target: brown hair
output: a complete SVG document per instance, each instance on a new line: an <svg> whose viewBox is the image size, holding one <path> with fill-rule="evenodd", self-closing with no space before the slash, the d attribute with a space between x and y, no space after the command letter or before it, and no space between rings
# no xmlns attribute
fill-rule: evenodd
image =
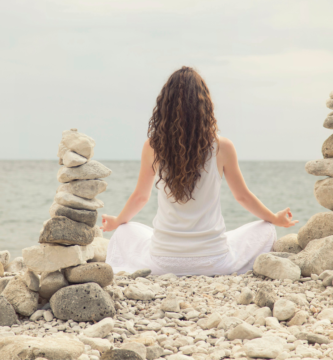
<svg viewBox="0 0 333 360"><path fill-rule="evenodd" d="M194 198L192 194L206 162L212 156L213 144L215 139L218 145L217 129L218 130L217 122L214 116L213 105L207 85L198 73L192 68L184 66L172 74L161 90L149 122L148 135L150 139L150 145L154 150L155 156L153 166L154 170L159 165L158 173L159 177L156 186L162 179L165 183L164 190L168 187L170 191L168 196L174 198L175 202L185 203Z"/></svg>

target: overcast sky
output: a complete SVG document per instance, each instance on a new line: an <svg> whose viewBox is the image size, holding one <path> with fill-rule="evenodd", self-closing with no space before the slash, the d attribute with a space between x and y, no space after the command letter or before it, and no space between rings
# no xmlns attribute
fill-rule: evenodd
<svg viewBox="0 0 333 360"><path fill-rule="evenodd" d="M321 158L321 144L332 132L321 126L329 110L324 104L333 88L333 0L168 0L162 1L118 0L11 0L0 2L0 159L56 159L57 148L63 130L75 127L96 140L95 159L140 159L142 145L146 138L147 127L158 93L172 72L185 65L194 67L206 81L212 95L221 135L229 138L234 142L240 160L307 160Z"/></svg>

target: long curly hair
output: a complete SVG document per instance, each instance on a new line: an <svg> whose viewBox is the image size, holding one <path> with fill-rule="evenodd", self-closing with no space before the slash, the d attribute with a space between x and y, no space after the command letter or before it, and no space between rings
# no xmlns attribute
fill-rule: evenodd
<svg viewBox="0 0 333 360"><path fill-rule="evenodd" d="M217 133L218 129L217 122L214 116L214 108L207 85L198 73L192 68L184 66L172 74L166 82L157 98L156 104L149 122L148 133L150 145L154 150L154 158L153 169L158 169L159 178L156 183L156 187L161 180L165 182L164 190L169 189L167 197L173 197L174 201L183 204L193 199L193 192L197 182L201 176L201 171L205 170L205 164L212 156L214 139L218 143Z"/></svg>

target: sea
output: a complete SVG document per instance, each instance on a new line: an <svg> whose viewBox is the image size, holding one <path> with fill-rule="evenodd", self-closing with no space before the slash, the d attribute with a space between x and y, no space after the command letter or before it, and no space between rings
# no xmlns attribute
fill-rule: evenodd
<svg viewBox="0 0 333 360"><path fill-rule="evenodd" d="M39 236L44 221L50 219L49 210L58 187L57 174L59 166L57 161L0 161L0 250L10 250L11 259L22 255L22 249L38 244ZM278 238L291 233L295 233L316 213L329 211L318 204L314 195L314 185L316 181L323 178L310 175L304 170L305 162L299 161L239 161L240 167L248 187L271 211L276 212L290 207L294 219L299 220L298 224L289 228L276 227ZM104 208L98 210L98 219L97 224L101 226L101 215L105 214L117 216L135 188L140 168L140 161L100 161L112 170L111 176L105 179L108 183L107 191L97 196L105 204ZM259 220L240 205L234 198L223 177L221 188L221 202L222 214L225 220L227 231L235 229L247 223ZM157 190L154 186L149 203L131 220L151 226L157 210ZM108 239L112 236L112 232L105 232L104 237Z"/></svg>

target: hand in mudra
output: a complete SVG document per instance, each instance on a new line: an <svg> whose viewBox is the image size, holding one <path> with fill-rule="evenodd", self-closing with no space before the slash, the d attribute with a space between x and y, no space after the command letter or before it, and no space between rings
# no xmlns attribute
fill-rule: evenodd
<svg viewBox="0 0 333 360"><path fill-rule="evenodd" d="M296 220L292 220L292 214L289 207L285 209L281 211L280 211L275 214L276 218L276 219L273 224L277 226L284 227L288 228L289 227L293 226L300 221Z"/></svg>
<svg viewBox="0 0 333 360"><path fill-rule="evenodd" d="M105 232L111 231L115 230L118 226L117 217L115 216L111 216L104 214L102 216L102 226L99 228L102 229L104 233Z"/></svg>

